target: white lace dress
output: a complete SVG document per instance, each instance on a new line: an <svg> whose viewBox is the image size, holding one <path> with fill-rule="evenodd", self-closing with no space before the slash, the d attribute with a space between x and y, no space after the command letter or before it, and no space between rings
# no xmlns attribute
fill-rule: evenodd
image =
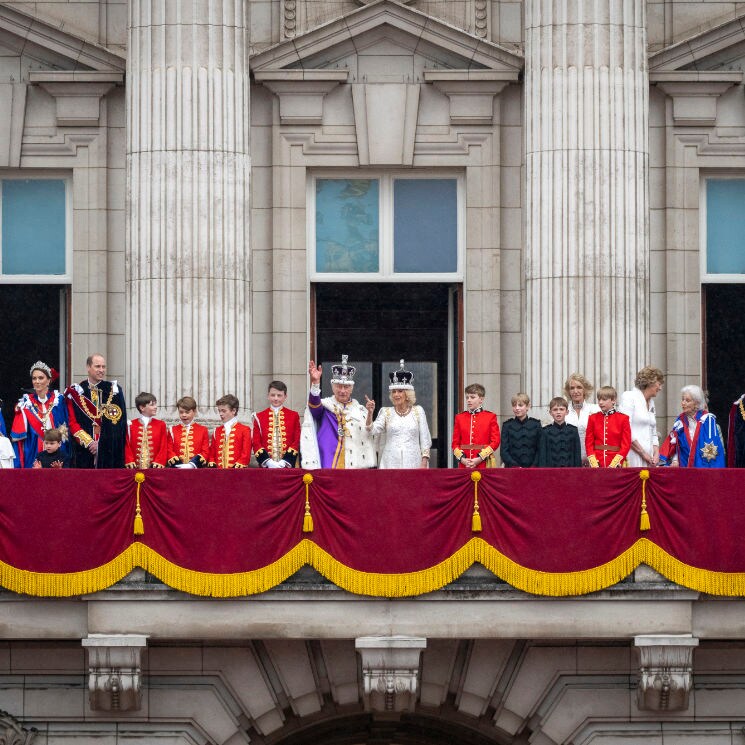
<svg viewBox="0 0 745 745"><path fill-rule="evenodd" d="M375 436L379 454L379 469L420 468L422 457L429 455L432 442L424 410L419 406L414 406L406 415L402 416L396 413L394 407L383 407L371 427L371 433Z"/></svg>

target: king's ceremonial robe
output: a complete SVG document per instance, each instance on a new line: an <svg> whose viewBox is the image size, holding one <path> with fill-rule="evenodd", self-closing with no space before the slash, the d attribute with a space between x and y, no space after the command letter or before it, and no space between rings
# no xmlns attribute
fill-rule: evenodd
<svg viewBox="0 0 745 745"><path fill-rule="evenodd" d="M189 425L179 424L173 426L170 431L170 449L168 461L168 465L187 464L192 464L196 467L204 467L208 465L210 453L209 430L205 426L192 421Z"/></svg>
<svg viewBox="0 0 745 745"><path fill-rule="evenodd" d="M479 469L496 467L494 454L500 443L500 433L496 415L492 412L478 408L472 412L467 410L456 415L454 424L452 442L452 450L455 457L459 462L459 468L465 468L464 464L460 462L462 458L472 459L478 457L482 457L482 462L477 465Z"/></svg>
<svg viewBox="0 0 745 745"><path fill-rule="evenodd" d="M299 453L300 445L300 421L298 413L283 406L275 411L271 407L259 412L254 415L252 438L253 451L260 466L268 467L270 461L277 464L281 467L294 467Z"/></svg>
<svg viewBox="0 0 745 745"><path fill-rule="evenodd" d="M320 398L320 388L311 387L303 423L301 437L302 466L307 469L330 468L336 469L371 468L376 466L376 455L373 438L366 427L367 409L354 399L345 404L340 404L334 397Z"/></svg>
<svg viewBox="0 0 745 745"><path fill-rule="evenodd" d="M251 453L251 428L236 421L230 425L228 436L226 437L226 425L219 425L215 430L210 448L209 466L223 469L236 468L246 468L249 464Z"/></svg>
<svg viewBox="0 0 745 745"><path fill-rule="evenodd" d="M142 469L149 468L165 468L168 459L169 445L167 425L161 420L153 418L137 418L129 423L127 438L125 444L125 467Z"/></svg>
<svg viewBox="0 0 745 745"><path fill-rule="evenodd" d="M727 467L745 468L745 393L732 403L729 415L729 420L727 450Z"/></svg>
<svg viewBox="0 0 745 745"><path fill-rule="evenodd" d="M589 417L585 436L585 442L589 465L593 467L613 468L622 466L629 452L631 444L631 430L629 416L612 409L607 412L600 412L593 414Z"/></svg>
<svg viewBox="0 0 745 745"><path fill-rule="evenodd" d="M67 402L70 431L75 441L73 452L73 463L75 468L120 468L124 466L124 448L127 431L126 405L123 393L116 381L102 381L92 387L87 379L78 384L68 387L65 392ZM88 445L94 440L98 441L98 449L95 457L88 449Z"/></svg>

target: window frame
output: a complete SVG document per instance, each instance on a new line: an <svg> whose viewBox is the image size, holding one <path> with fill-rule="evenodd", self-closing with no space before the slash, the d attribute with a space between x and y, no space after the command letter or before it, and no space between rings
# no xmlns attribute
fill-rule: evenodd
<svg viewBox="0 0 745 745"><path fill-rule="evenodd" d="M0 181L24 180L56 180L64 182L65 213L65 274L4 274L2 267L3 254L2 247L2 217L3 213L2 190L0 183L0 284L49 284L70 285L72 280L73 242L72 220L73 216L72 195L72 175L68 172L51 170L47 171L30 173L21 171L6 172L0 171Z"/></svg>
<svg viewBox="0 0 745 745"><path fill-rule="evenodd" d="M307 269L310 282L435 282L446 283L463 281L466 238L465 201L465 175L462 171L438 169L404 170L344 169L330 171L321 169L308 173L306 194L307 216ZM316 182L320 179L378 179L378 205L379 223L378 228L379 272L316 272ZM394 183L395 179L420 180L456 180L456 271L443 273L425 272L394 272Z"/></svg>
<svg viewBox="0 0 745 745"><path fill-rule="evenodd" d="M732 170L722 171L709 170L701 174L700 182L699 209L700 280L700 284L745 284L745 273L708 273L708 232L707 228L708 206L708 181L739 180L745 182L745 171L732 172Z"/></svg>

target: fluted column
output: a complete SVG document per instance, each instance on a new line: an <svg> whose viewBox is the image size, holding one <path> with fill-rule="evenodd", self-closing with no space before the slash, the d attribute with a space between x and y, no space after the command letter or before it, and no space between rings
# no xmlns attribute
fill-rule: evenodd
<svg viewBox="0 0 745 745"><path fill-rule="evenodd" d="M645 0L526 0L525 130L526 134L526 326L525 357L526 387L537 404L546 406L551 397L560 393L565 375L577 369L597 385L611 384L621 389L629 386L637 369L648 362L649 306L648 185L648 84Z"/></svg>
<svg viewBox="0 0 745 745"><path fill-rule="evenodd" d="M203 413L213 416L214 401L226 392L239 396L242 409L248 406L250 371L249 249L248 242L249 117L248 39L245 18L247 0L130 0L127 82L127 349L127 381L130 402L139 389L155 393L166 416L173 416L176 399L186 394L195 396Z"/></svg>

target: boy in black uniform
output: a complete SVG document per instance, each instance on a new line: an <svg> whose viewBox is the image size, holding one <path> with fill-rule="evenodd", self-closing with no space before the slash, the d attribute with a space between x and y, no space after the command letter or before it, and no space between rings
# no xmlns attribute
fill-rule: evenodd
<svg viewBox="0 0 745 745"><path fill-rule="evenodd" d="M506 420L502 427L502 437L500 454L505 467L535 467L538 463L538 453L542 430L541 424L537 419L529 417L530 400L526 393L517 393L511 401L514 418Z"/></svg>
<svg viewBox="0 0 745 745"><path fill-rule="evenodd" d="M33 465L33 468L70 468L70 457L60 450L62 442L62 434L59 429L52 429L45 431L43 451L39 453Z"/></svg>
<svg viewBox="0 0 745 745"><path fill-rule="evenodd" d="M565 418L568 412L568 402L563 398L557 397L552 399L549 405L549 410L554 422L544 427L539 448L538 466L554 468L561 467L581 467L581 451L578 428L565 422Z"/></svg>

